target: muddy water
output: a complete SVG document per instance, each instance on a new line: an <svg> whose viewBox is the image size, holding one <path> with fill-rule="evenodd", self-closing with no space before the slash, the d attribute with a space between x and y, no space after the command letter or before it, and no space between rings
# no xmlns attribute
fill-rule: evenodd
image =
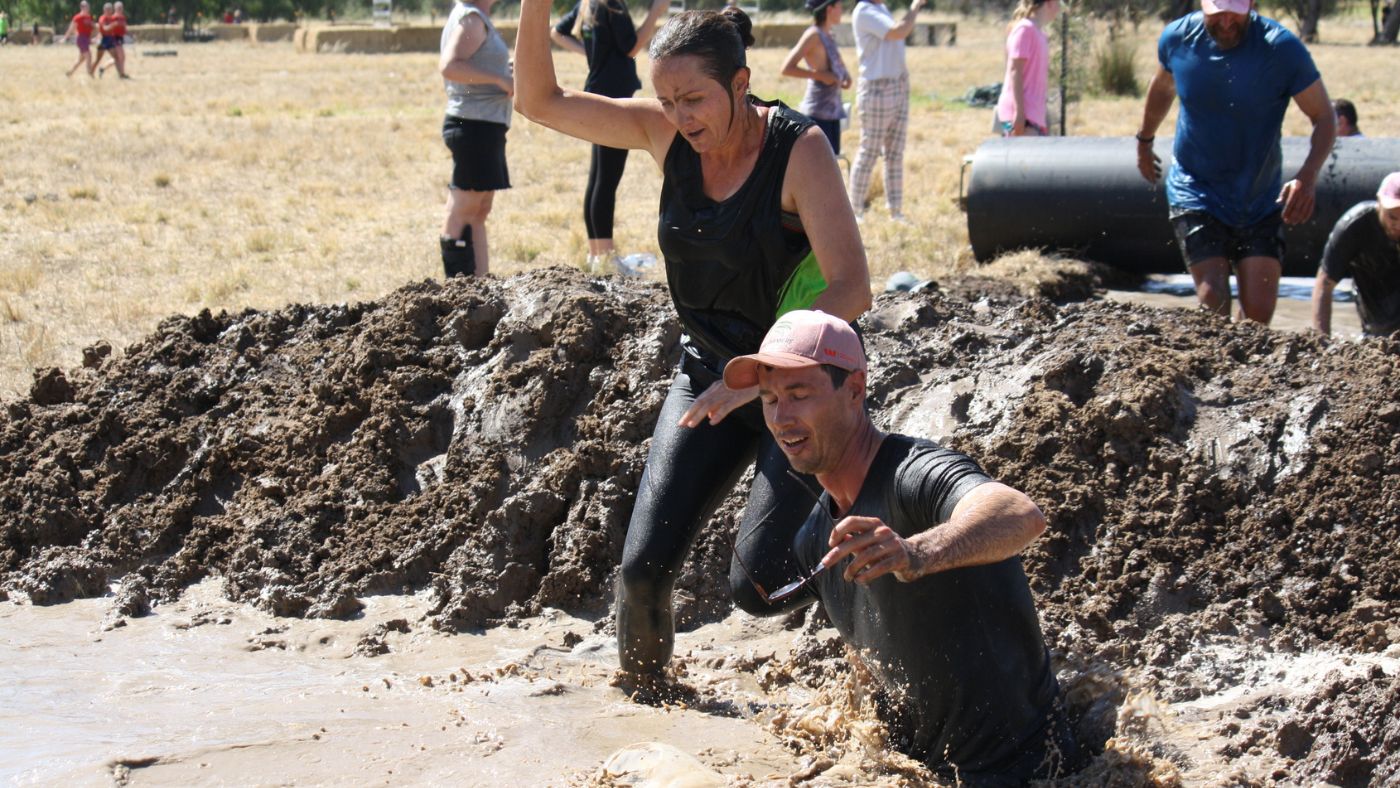
<svg viewBox="0 0 1400 788"><path fill-rule="evenodd" d="M816 784L904 784L927 774L894 770L862 750L865 723L850 705L790 680L791 665L812 663L812 644L834 643L831 630L792 631L739 613L679 636L677 650L690 696L643 704L611 684L616 647L589 621L554 611L475 634L450 635L420 628L430 606L422 596L367 597L363 618L346 623L280 618L225 600L213 581L199 584L153 614L108 630L108 600L82 600L53 608L0 603L0 783L180 785L209 781L264 785L351 781L358 784L473 783L540 785L621 782L660 784L683 775L690 785L786 782L793 775L818 777ZM1269 726L1340 680L1400 671L1400 646L1382 655L1321 650L1290 654L1223 646L1197 650L1190 657L1198 674L1219 677L1219 690L1188 701L1167 702L1144 687L1131 688L1116 709L1121 734L1097 765L1097 778L1218 785L1235 776L1274 774L1283 762L1276 751L1221 757L1241 725Z"/></svg>
<svg viewBox="0 0 1400 788"><path fill-rule="evenodd" d="M1146 288L1135 290L1106 290L1105 300L1135 303L1164 308L1197 309L1198 303L1192 291L1189 276L1183 275L1170 277L1155 276ZM1312 278L1285 277L1281 284L1280 295L1271 325L1274 329L1295 332L1310 331L1312 324L1312 308L1310 298ZM1336 291L1332 315L1333 336L1345 339L1355 339L1361 335L1360 323L1348 284L1344 283Z"/></svg>
<svg viewBox="0 0 1400 788"><path fill-rule="evenodd" d="M223 599L216 582L194 586L178 601L116 629L102 628L110 600L83 600L57 607L0 605L0 782L26 784L100 784L116 778L135 784L183 784L212 779L243 783L492 781L496 784L540 784L597 771L607 756L636 742L670 741L722 770L740 763L748 775L789 774L798 768L797 758L762 726L773 699L762 697L751 674L701 676L714 691L754 701L724 714L637 704L609 683L617 657L611 638L593 634L593 624L555 611L480 634L442 635L420 627L429 605L419 596L368 597L363 618L349 623L280 619ZM741 659L751 651L782 652L794 639L775 624L735 619L681 635L678 653L701 653L709 664ZM365 638L382 642L389 652L376 657L355 653ZM374 636L385 622L410 621L409 632Z"/></svg>

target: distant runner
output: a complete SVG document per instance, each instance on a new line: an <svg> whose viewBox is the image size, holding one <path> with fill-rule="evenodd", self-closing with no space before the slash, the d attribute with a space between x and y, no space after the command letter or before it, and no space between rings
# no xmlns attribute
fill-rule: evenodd
<svg viewBox="0 0 1400 788"><path fill-rule="evenodd" d="M125 70L125 60L124 39L127 33L127 18L124 12L124 6L122 2L116 2L109 20L108 29L111 41L108 48L112 55L113 63L121 79L130 79ZM104 76L106 65L98 70L98 77Z"/></svg>
<svg viewBox="0 0 1400 788"><path fill-rule="evenodd" d="M766 424L795 471L813 474L825 492L792 543L801 574L844 640L858 649L889 690L892 712L885 716L897 748L928 764L939 776L959 785L1012 785L1062 775L1079 765L1077 747L1065 717L1029 587L1018 554L1045 530L1045 519L1027 495L990 479L972 459L925 440L878 431L866 411L867 366L860 340L848 324L821 311L790 311L768 331L759 353L736 358L725 367L724 383L735 390L758 385Z"/></svg>
<svg viewBox="0 0 1400 788"><path fill-rule="evenodd" d="M1138 167L1144 178L1155 183L1161 174L1160 161L1151 148L1155 133L1178 95L1182 98L1174 142L1174 161L1167 176L1166 191L1172 224L1202 307L1225 316L1231 312L1229 278L1233 264L1240 290L1239 318L1269 324L1275 310L1283 252L1282 223L1299 224L1308 220L1314 211L1316 179L1335 139L1335 115L1318 70L1303 43L1279 23L1252 13L1253 0L1202 0L1202 10L1167 25L1158 43L1159 68L1150 85L1137 147ZM1282 184L1281 124L1291 97L1311 120L1313 128L1310 153L1292 181Z"/></svg>
<svg viewBox="0 0 1400 788"><path fill-rule="evenodd" d="M92 77L91 37L95 28L95 22L90 13L90 8L87 0L81 0L79 13L73 16L63 38L67 40L71 38L75 43L79 51L78 61L65 73L69 78L81 65Z"/></svg>
<svg viewBox="0 0 1400 788"><path fill-rule="evenodd" d="M1364 333L1371 335L1391 335L1400 330L1400 172L1393 172L1382 181L1376 200L1359 203L1340 218L1329 236L1313 289L1313 327L1323 335L1330 334L1333 290L1340 281L1349 277L1353 278L1357 307Z"/></svg>
<svg viewBox="0 0 1400 788"><path fill-rule="evenodd" d="M109 2L103 4L103 12L97 19L97 30L99 37L99 42L96 56L89 68L90 72L101 74L99 67L105 54L113 48L113 38L111 34L111 28L114 11L113 3Z"/></svg>

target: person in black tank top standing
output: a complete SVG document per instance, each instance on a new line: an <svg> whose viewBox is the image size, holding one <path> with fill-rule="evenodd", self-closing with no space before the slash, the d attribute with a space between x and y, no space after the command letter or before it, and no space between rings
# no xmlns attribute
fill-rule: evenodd
<svg viewBox="0 0 1400 788"><path fill-rule="evenodd" d="M616 99L559 88L549 49L548 0L523 0L515 53L517 110L530 119L575 137L608 147L647 150L663 171L659 233L670 291L683 328L681 365L659 416L628 532L620 574L617 622L621 668L635 674L658 674L668 666L673 646L671 588L695 535L755 457L757 470L736 542L743 564L764 566L759 582L783 582L796 567L791 540L811 504L763 423L754 388L726 389L720 372L731 358L756 351L767 330L786 310L816 308L852 322L871 306L869 275L863 247L830 145L810 120L779 104L749 98L745 48L753 42L749 20L739 9L683 12L668 20L649 47L655 99ZM735 561L729 579L737 605L760 615L777 610L759 595Z"/></svg>
<svg viewBox="0 0 1400 788"><path fill-rule="evenodd" d="M615 98L630 98L640 87L634 57L650 41L660 17L669 7L669 0L654 0L640 28L635 28L624 0L581 0L551 31L551 39L561 48L586 56L588 68L584 91ZM584 202L584 216L589 245L588 268L592 273L605 273L617 267L613 259L617 257L613 236L616 193L625 168L628 150L593 145Z"/></svg>

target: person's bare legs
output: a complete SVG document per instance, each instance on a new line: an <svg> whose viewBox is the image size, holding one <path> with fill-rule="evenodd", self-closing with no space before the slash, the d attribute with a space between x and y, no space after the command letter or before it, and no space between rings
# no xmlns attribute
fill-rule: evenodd
<svg viewBox="0 0 1400 788"><path fill-rule="evenodd" d="M119 77L124 78L128 78L125 68L125 55L123 46L118 46L112 50L112 55Z"/></svg>
<svg viewBox="0 0 1400 788"><path fill-rule="evenodd" d="M489 247L487 237L486 220L492 208L494 197L493 191L475 193L482 195L482 200L478 207L478 211L472 217L471 225L473 233L476 270L476 275L483 276L489 273Z"/></svg>
<svg viewBox="0 0 1400 788"><path fill-rule="evenodd" d="M70 77L80 66L86 65L89 75L92 76L92 56L90 51L80 52L78 60L65 74Z"/></svg>
<svg viewBox="0 0 1400 788"><path fill-rule="evenodd" d="M485 275L489 269L489 258L485 223L493 205L494 191L481 192L450 188L448 198L446 216L442 232L443 237L455 239L460 238L465 227L471 226L471 243L474 251L475 275Z"/></svg>
<svg viewBox="0 0 1400 788"><path fill-rule="evenodd" d="M1189 268L1194 282L1199 303L1203 309L1228 317L1230 313L1231 303L1231 296L1229 284L1230 268L1228 260L1224 257L1211 257L1193 264Z"/></svg>
<svg viewBox="0 0 1400 788"><path fill-rule="evenodd" d="M1266 325L1270 323L1276 307L1281 269L1281 261L1272 257L1255 256L1242 259L1238 264L1237 275L1239 290L1239 309L1237 319L1247 319Z"/></svg>

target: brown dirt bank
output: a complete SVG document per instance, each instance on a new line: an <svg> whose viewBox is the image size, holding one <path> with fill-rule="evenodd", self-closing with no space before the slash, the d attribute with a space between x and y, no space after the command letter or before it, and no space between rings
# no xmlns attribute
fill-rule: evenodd
<svg viewBox="0 0 1400 788"><path fill-rule="evenodd" d="M94 347L80 369L39 373L29 399L8 403L0 417L0 590L44 604L107 593L109 580L127 575L117 606L131 616L208 574L223 576L227 595L284 616L354 616L360 593L433 588L433 625L454 631L512 619L551 606L599 613L605 608L649 434L675 359L678 331L661 287L550 269L506 280L414 284L376 303L174 318L116 358ZM1220 647L1286 654L1332 647L1376 653L1400 642L1400 561L1391 545L1400 506L1400 343L1340 343L1231 324L1206 315L1089 301L1064 305L963 286L883 298L866 321L874 408L886 427L947 440L1041 503L1052 525L1025 560L1070 700L1097 742L1131 727L1119 712L1130 686L1175 703L1211 695L1242 680L1238 666L1207 656ZM1234 722L1220 760L1262 752L1283 765L1269 780L1361 784L1400 777L1395 718L1398 679L1383 673L1333 680L1304 702L1260 698ZM677 600L682 623L710 620L729 609L723 587L736 496L700 541L681 578ZM1180 766L1189 756L1158 746L1151 756ZM1042 293L1077 293L1062 283Z"/></svg>

